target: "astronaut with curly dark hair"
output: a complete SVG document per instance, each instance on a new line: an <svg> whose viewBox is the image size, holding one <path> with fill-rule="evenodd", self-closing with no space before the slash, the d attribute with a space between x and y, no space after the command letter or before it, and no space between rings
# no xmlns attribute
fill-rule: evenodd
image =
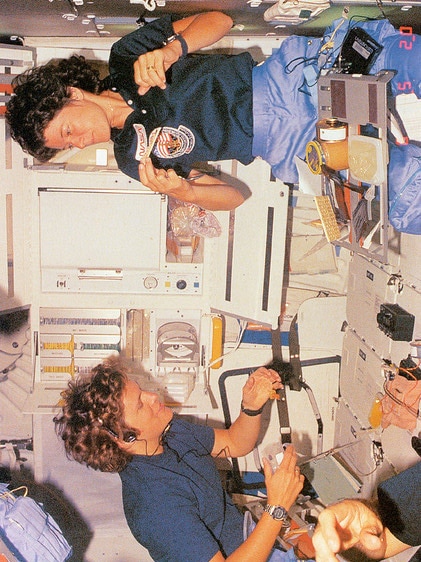
<svg viewBox="0 0 421 562"><path fill-rule="evenodd" d="M384 68L397 71L390 84L394 95L402 92L402 85L409 85L419 97L421 86L419 59L421 40L416 40L409 51L400 48L402 36L386 19L352 22L344 18L332 23L321 38L288 36L277 51L259 65L248 52L233 55L196 53L199 49L211 45L228 33L233 23L230 17L220 12L207 12L181 19L167 16L151 21L119 40L112 46L109 61L109 75L103 82L83 58L75 56L56 65L51 64L28 71L14 80L14 95L8 104L6 116L10 124L12 137L28 152L41 160L47 160L59 151L73 147L83 148L96 143L113 140L116 162L123 172L152 190L212 210L228 210L238 207L245 199L245 193L221 178L199 173L196 163L201 162L236 159L246 166L258 156L270 164L274 176L287 183L298 183L295 157L304 158L307 143L314 138L318 114L316 85L318 73L334 64L348 29L360 26L382 45L383 49L370 72L374 74Z"/></svg>
<svg viewBox="0 0 421 562"><path fill-rule="evenodd" d="M303 486L304 479L297 464L297 455L292 445L287 447L282 461L274 472L267 458L263 460L268 505L257 525L244 525L244 518L222 486L221 479L213 458L242 456L253 450L260 431L263 407L274 391L282 386L279 374L273 370L261 367L250 374L242 390L242 406L238 416L228 429L214 428L207 425L197 424L177 415L159 399L157 394L143 389L118 358L111 357L94 368L90 376L70 381L68 387L62 394L62 411L55 419L56 427L69 457L96 470L119 473L121 479L124 510L127 522L133 535L149 552L153 560L163 562L237 562L296 561L295 554L273 547L287 514Z"/></svg>
<svg viewBox="0 0 421 562"><path fill-rule="evenodd" d="M102 82L98 73L83 57L77 56L29 70L13 80L14 95L8 104L6 117L10 125L12 137L28 152L41 161L47 161L63 149L80 148L112 139L119 168L151 189L210 209L231 209L241 204L244 198L240 191L218 178L201 174L192 167L194 162L237 157L248 163L252 161L251 148L252 128L251 80L252 58L246 53L238 57L214 56L194 58L186 55L215 42L225 35L232 26L232 19L218 11L183 18L165 17L147 24L117 42L112 48L109 64L110 76ZM161 131L150 159L145 158L149 139L154 130ZM217 100L207 104L203 101L214 88ZM212 120L211 131L204 117L207 113ZM222 101L226 93L229 101ZM242 72L247 79L241 79Z"/></svg>

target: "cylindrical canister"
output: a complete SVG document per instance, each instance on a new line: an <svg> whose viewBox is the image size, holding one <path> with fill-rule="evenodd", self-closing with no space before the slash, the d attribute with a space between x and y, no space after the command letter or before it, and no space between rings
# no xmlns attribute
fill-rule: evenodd
<svg viewBox="0 0 421 562"><path fill-rule="evenodd" d="M348 168L348 142L346 138L344 140L333 142L327 142L315 140L307 143L306 150L306 161L309 168L314 174L321 174L323 165L333 170L343 170Z"/></svg>
<svg viewBox="0 0 421 562"><path fill-rule="evenodd" d="M336 118L328 118L320 120L316 123L316 136L317 140L325 142L334 142L341 141L346 139L348 135L348 124L341 122Z"/></svg>

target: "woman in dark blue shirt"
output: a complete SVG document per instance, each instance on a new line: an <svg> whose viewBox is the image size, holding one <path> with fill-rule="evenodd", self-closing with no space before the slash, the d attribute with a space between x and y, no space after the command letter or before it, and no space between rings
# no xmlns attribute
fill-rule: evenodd
<svg viewBox="0 0 421 562"><path fill-rule="evenodd" d="M270 164L274 176L287 183L298 183L295 157L304 158L306 145L314 137L317 118L317 78L322 69L330 68L338 55L347 30L356 25L361 26L384 47L371 72L385 68L400 69L391 82L394 93L400 93L403 85L410 85L419 97L421 90L421 73L418 61L421 54L421 40L413 41L411 50L401 49L402 37L386 19L354 23L343 18L332 23L321 38L292 36L285 39L278 50L259 66L247 52L236 55L200 54L194 52L212 44L224 36L232 26L232 19L219 12L210 12L177 20L168 16L152 21L117 41L111 49L108 80L100 82L84 59L73 57L70 62L62 61L58 67L51 64L26 72L14 80L14 95L8 105L6 116L11 126L12 135L26 151L45 161L60 150L74 146L79 148L113 139L115 146L115 156L120 169L152 190L212 210L229 210L241 204L245 197L237 188L219 178L199 173L194 167L197 162L233 159L247 165L256 157L261 157Z"/></svg>
<svg viewBox="0 0 421 562"><path fill-rule="evenodd" d="M279 373L261 366L249 376L242 390L241 412L228 429L214 428L195 423L174 415L171 409L161 402L157 394L142 389L117 358L110 358L93 369L92 376L71 381L62 398L62 413L55 420L68 455L94 469L120 473L125 516L133 535L150 553L156 562L260 562L285 560L296 560L294 555L272 548L289 511L302 487L304 479L297 464L297 456L292 445L285 449L283 460L274 472L266 458L263 462L267 494L267 505L255 529L244 536L243 518L230 497L222 487L220 477L213 458L244 456L252 450L259 436L263 407L274 391L282 386Z"/></svg>

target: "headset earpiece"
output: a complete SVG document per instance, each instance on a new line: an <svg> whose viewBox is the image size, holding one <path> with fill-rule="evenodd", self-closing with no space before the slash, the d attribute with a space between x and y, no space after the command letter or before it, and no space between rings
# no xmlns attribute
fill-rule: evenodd
<svg viewBox="0 0 421 562"><path fill-rule="evenodd" d="M136 441L137 440L137 436L135 432L133 431L125 431L123 435L123 441L127 443L132 443Z"/></svg>
<svg viewBox="0 0 421 562"><path fill-rule="evenodd" d="M137 436L135 432L130 430L123 432L123 441L127 443L132 443L137 440ZM113 430L106 426L102 426L110 435L116 439L120 439L120 438L117 433L113 431Z"/></svg>

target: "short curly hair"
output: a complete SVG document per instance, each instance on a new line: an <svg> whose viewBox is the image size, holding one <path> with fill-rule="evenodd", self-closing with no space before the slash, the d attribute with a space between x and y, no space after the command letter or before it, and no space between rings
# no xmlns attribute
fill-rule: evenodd
<svg viewBox="0 0 421 562"><path fill-rule="evenodd" d="M104 472L119 472L125 468L133 456L119 447L113 435L123 436L126 431L133 430L124 423L124 414L123 393L128 380L127 370L118 358L113 357L106 360L92 369L90 377L73 380L69 382L68 387L62 394L62 413L54 418L57 434L63 439L67 456L96 470Z"/></svg>
<svg viewBox="0 0 421 562"><path fill-rule="evenodd" d="M48 124L55 116L70 100L69 87L77 87L89 92L98 93L102 90L102 82L99 75L99 71L89 64L83 56L74 55L69 58L56 61L51 61L45 65L30 69L15 77L12 82L13 94L6 108L6 119L10 126L12 138L18 142L24 151L44 162L49 160L59 152L59 150L45 147L44 133Z"/></svg>

